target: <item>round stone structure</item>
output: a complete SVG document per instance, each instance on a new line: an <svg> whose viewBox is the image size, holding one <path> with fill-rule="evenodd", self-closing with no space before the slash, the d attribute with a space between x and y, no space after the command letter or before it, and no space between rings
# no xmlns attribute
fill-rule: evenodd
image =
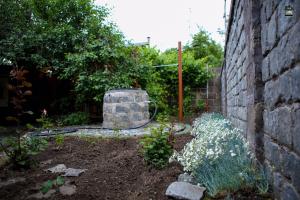
<svg viewBox="0 0 300 200"><path fill-rule="evenodd" d="M111 90L106 92L104 96L103 111L103 128L116 129L125 129L138 127L148 122L149 120L149 97L146 91L139 89L122 89L118 90Z"/></svg>

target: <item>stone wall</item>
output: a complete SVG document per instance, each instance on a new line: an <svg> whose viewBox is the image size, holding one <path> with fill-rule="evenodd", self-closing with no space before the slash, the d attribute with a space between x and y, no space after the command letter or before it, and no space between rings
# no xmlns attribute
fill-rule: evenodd
<svg viewBox="0 0 300 200"><path fill-rule="evenodd" d="M111 129L123 129L134 128L146 124L149 120L149 98L147 92L143 90L133 89L126 89L122 90L112 90L105 93L103 102L103 127Z"/></svg>
<svg viewBox="0 0 300 200"><path fill-rule="evenodd" d="M273 187L275 199L300 199L300 75L300 0L233 0L227 33L225 51L225 59L222 71L221 80L222 112L230 118L236 126L243 130L258 160L266 165L268 170L269 180ZM294 8L294 16L285 16L285 8L288 4Z"/></svg>

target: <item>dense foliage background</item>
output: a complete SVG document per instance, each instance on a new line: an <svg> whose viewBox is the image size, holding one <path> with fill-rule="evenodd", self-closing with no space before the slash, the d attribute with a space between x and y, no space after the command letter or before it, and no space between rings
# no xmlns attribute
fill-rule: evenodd
<svg viewBox="0 0 300 200"><path fill-rule="evenodd" d="M1 0L0 5L0 65L21 66L32 71L39 71L48 76L53 76L70 81L72 86L72 98L76 99L76 105L92 102L101 103L105 91L115 88L131 88L140 87L147 90L151 98L156 100L160 110L171 113L176 104L177 96L177 66L155 68L154 65L177 63L177 49L170 49L162 53L155 48L145 47L137 47L129 43L115 25L107 19L110 10L102 6L96 6L92 0ZM223 54L221 46L215 43L206 31L199 29L199 33L195 34L191 43L185 46L183 52L183 73L185 97L185 112L189 112L189 106L191 102L190 94L191 89L202 86L212 76L204 69L207 64L211 67L220 66Z"/></svg>

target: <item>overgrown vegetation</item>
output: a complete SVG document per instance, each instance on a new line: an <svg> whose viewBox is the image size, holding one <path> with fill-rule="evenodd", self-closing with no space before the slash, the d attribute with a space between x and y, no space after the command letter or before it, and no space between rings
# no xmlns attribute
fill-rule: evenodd
<svg viewBox="0 0 300 200"><path fill-rule="evenodd" d="M7 137L2 140L0 147L0 151L4 151L5 153L8 157L11 163L17 168L27 168L36 162L32 159L32 156L36 155L40 152L46 149L48 143L45 139L37 137L25 137L21 138L15 137Z"/></svg>
<svg viewBox="0 0 300 200"><path fill-rule="evenodd" d="M36 120L40 125L42 129L50 129L54 127L55 126L52 119L51 119L47 116L47 112L46 109L43 109L42 113L40 118L36 119Z"/></svg>
<svg viewBox="0 0 300 200"><path fill-rule="evenodd" d="M89 115L87 113L83 112L75 112L77 113L72 113L68 115L62 117L62 121L61 119L63 125L78 125L87 124L89 121Z"/></svg>
<svg viewBox="0 0 300 200"><path fill-rule="evenodd" d="M171 114L176 114L177 88L177 66L169 67L153 68L152 65L170 64L177 63L177 49L170 49L161 53L156 48L142 47L136 47L130 44L114 24L108 20L109 10L103 6L96 6L93 0L55 0L51 1L29 0L5 0L0 2L0 8L4 11L0 13L0 65L23 66L33 71L41 71L44 75L57 77L71 81L71 91L69 95L74 96L76 108L89 103L101 104L104 93L109 89L118 88L141 88L146 89L152 99L157 102L159 110ZM223 54L221 46L212 40L207 32L201 29L194 35L192 41L183 48L183 74L185 97L185 114L192 112L191 106L193 98L191 92L193 88L202 86L212 75L206 71L206 64L210 67L220 66ZM70 105L66 103L56 103L57 106Z"/></svg>
<svg viewBox="0 0 300 200"><path fill-rule="evenodd" d="M249 149L249 146L239 130L233 127L231 123L219 114L204 114L202 117L197 119L194 123L192 134L196 137L185 146L181 153L176 153L172 156L183 165L185 171L191 173L201 185L205 186L209 195L214 197L221 194L232 193L242 189L256 188L259 193L266 193L268 190L268 184L266 176L262 167L254 163L254 158Z"/></svg>
<svg viewBox="0 0 300 200"><path fill-rule="evenodd" d="M55 136L55 141L56 145L60 146L59 147L59 148L63 146L65 140L65 136L62 134L58 134L56 135Z"/></svg>
<svg viewBox="0 0 300 200"><path fill-rule="evenodd" d="M205 86L206 82L213 76L210 69L213 67L221 66L223 52L221 46L211 39L209 33L202 29L200 29L198 33L193 36L192 43L185 46L182 53L183 58L184 106L184 112L186 116L194 111L193 104L197 102L193 102L194 98L192 91L193 89ZM171 114L177 114L178 85L178 71L176 66L160 67L151 67L154 66L173 64L178 62L178 54L177 49L169 49L161 53L155 48L139 48L139 57L141 64L148 66L149 79L147 79L146 85L146 89L150 96L157 102L159 110ZM207 65L209 69L207 72ZM200 49L202 53L199 53Z"/></svg>
<svg viewBox="0 0 300 200"><path fill-rule="evenodd" d="M172 143L174 142L173 136L172 129L168 130L168 127L165 121L160 118L160 120L159 118L160 123L159 127L155 128L152 128L151 131L150 135L146 135L141 141L140 143L142 146L142 152L146 163L155 167L156 168L161 169L165 167L168 163L168 158L172 155L173 149Z"/></svg>
<svg viewBox="0 0 300 200"><path fill-rule="evenodd" d="M14 115L6 118L7 120L15 122L17 126L16 133L16 137L6 137L0 141L0 151L4 151L10 160L13 165L18 168L28 168L33 162L32 157L41 151L44 150L47 145L47 141L43 139L34 137L23 137L24 130L20 127L21 120L23 119L24 115L31 115L34 113L26 108L28 107L26 104L28 96L32 96L32 92L30 89L33 85L27 81L26 76L28 74L28 70L23 69L25 68L14 67L10 72L11 82L8 87L12 94L11 102L14 107Z"/></svg>

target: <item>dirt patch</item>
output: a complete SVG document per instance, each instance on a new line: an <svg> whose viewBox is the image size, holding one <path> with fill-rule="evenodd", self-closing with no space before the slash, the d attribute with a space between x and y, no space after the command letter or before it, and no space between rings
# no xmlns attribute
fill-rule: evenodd
<svg viewBox="0 0 300 200"><path fill-rule="evenodd" d="M63 196L57 192L48 199L70 199L74 200L103 199L124 199L132 200L137 199L141 200L146 199L160 200L169 199L164 194L168 185L172 182L176 180L178 175L182 172L182 167L178 164L173 163L161 171L150 167L145 164L140 153L139 138L117 139L91 139L87 140L77 137L66 137L62 147L58 149L54 142L50 141L49 148L43 152L36 158L41 164L32 169L21 171L13 171L7 166L1 168L0 177L1 181L17 177L22 177L27 180L22 182L0 188L0 199L7 200L9 199L16 200L26 199L29 195L36 193L41 183L51 179L55 179L57 175L44 171L44 169L60 164L64 164L69 168L75 168L86 169L88 170L78 177L65 178L76 186L76 194L69 196ZM188 135L176 136L176 140L174 148L179 151L192 137Z"/></svg>

